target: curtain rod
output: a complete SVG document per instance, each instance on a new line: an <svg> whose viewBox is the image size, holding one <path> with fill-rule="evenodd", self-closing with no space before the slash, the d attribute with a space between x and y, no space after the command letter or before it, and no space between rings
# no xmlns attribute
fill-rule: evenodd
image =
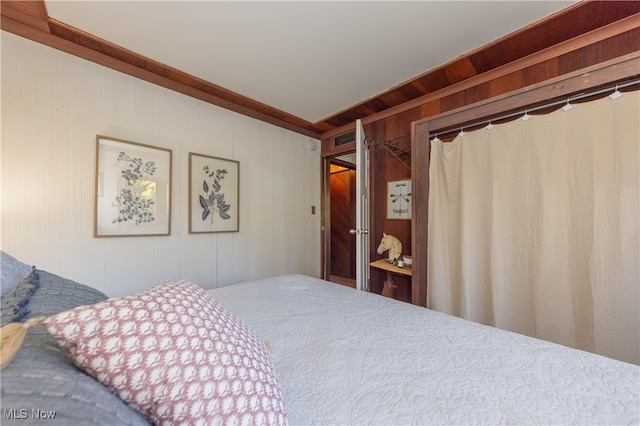
<svg viewBox="0 0 640 426"><path fill-rule="evenodd" d="M601 89L593 92L583 93L569 97L565 99L531 108L526 108L520 111L472 123L467 125L438 132L429 132L429 140L433 137L438 137L438 135L445 135L450 133L463 131L465 128L469 128L489 124L494 121L499 121L510 118L548 108L564 104L568 104L574 101L597 95L606 93L613 90L617 91L621 89L635 85L640 84L640 80L636 80L616 85L605 89Z"/></svg>

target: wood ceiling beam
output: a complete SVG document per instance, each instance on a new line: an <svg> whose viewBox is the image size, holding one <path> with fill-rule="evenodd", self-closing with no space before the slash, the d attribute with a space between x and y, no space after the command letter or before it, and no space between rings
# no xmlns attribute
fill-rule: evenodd
<svg viewBox="0 0 640 426"><path fill-rule="evenodd" d="M323 126L318 127L312 123L233 92L125 49L48 17L43 0L27 1L12 1L2 0L0 26L3 30L135 77L220 107L314 138L319 139L322 132L328 130Z"/></svg>
<svg viewBox="0 0 640 426"><path fill-rule="evenodd" d="M636 30L640 27L640 12L632 15L542 50L486 72L479 74L438 90L362 118L363 125L371 123L421 106L434 100L444 98L502 77L523 69L537 65L549 60L588 46L609 38ZM326 139L353 129L353 122L333 129L324 133L321 138Z"/></svg>
<svg viewBox="0 0 640 426"><path fill-rule="evenodd" d="M566 9L432 70L315 123L309 122L154 61L49 18L43 0L25 1L0 0L2 5L0 27L4 30L198 99L314 138L326 138L343 132L351 128L356 118L362 118L364 123L375 121L406 111L441 97L461 92L525 67L543 63L548 58L624 33L640 27L640 1L628 1L604 2L591 0L581 1Z"/></svg>
<svg viewBox="0 0 640 426"><path fill-rule="evenodd" d="M497 70L508 72L509 67L523 66L528 61L539 59L539 52L548 53L559 45L571 49L571 43L577 43L586 46L600 40L629 32L640 27L640 1L601 1L587 0L578 2L571 6L530 25L490 43L394 87L363 102L367 102L377 99L392 99L386 94L395 93L399 100L385 108L378 108L373 115L363 116L358 105L351 106L324 119L325 123L335 125L334 129L324 132L323 138L330 137L348 130L353 127L353 121L357 118L361 118L364 124L382 119L411 109L439 97L447 96L475 86L486 79L488 74ZM401 100L402 95L398 95L404 87L411 85L411 90L420 90L423 94L413 95L408 94Z"/></svg>

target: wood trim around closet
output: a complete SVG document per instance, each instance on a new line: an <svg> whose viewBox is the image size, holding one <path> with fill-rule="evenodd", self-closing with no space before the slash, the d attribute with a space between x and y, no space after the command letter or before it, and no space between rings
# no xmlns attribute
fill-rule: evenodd
<svg viewBox="0 0 640 426"><path fill-rule="evenodd" d="M595 89L640 76L640 51L630 54L528 87L431 117L412 122L412 177L413 199L412 248L413 263L412 292L412 303L428 307L427 289L428 247L429 170L430 160L430 132L445 130L515 110L522 109L563 97L567 97L582 91Z"/></svg>

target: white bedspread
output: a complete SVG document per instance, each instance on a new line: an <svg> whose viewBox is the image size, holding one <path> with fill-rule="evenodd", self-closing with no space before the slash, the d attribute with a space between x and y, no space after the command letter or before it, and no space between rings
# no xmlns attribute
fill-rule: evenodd
<svg viewBox="0 0 640 426"><path fill-rule="evenodd" d="M230 286L209 291L220 304L241 318L262 338L270 342L276 371L283 391L289 420L292 425L323 424L421 424L638 424L640 420L640 367L475 323L383 297L300 275L289 275Z"/></svg>

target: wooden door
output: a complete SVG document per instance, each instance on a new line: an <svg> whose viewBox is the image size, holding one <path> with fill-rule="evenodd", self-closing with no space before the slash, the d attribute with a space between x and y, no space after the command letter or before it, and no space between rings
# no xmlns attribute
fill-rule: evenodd
<svg viewBox="0 0 640 426"><path fill-rule="evenodd" d="M355 236L350 233L350 229L355 228L355 169L347 167L332 165L330 173L330 204L331 226L331 275L347 278L355 280L355 249Z"/></svg>

